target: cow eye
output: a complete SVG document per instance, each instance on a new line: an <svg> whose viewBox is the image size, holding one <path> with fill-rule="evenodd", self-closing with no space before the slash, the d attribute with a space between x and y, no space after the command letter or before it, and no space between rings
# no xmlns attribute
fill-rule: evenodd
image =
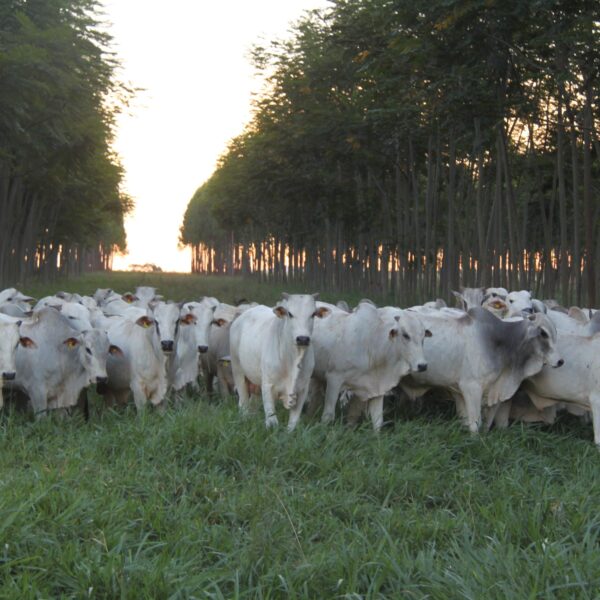
<svg viewBox="0 0 600 600"><path fill-rule="evenodd" d="M549 334L548 333L545 329L541 329L540 332L541 337L545 339L547 339L549 338Z"/></svg>
<svg viewBox="0 0 600 600"><path fill-rule="evenodd" d="M293 314L292 313L288 311L288 316L291 318L293 318Z"/></svg>
<svg viewBox="0 0 600 600"><path fill-rule="evenodd" d="M87 354L92 355L92 351L88 348L86 348L86 350Z"/></svg>
<svg viewBox="0 0 600 600"><path fill-rule="evenodd" d="M514 300L513 299L509 299L509 303L512 303L510 304L514 303Z"/></svg>
<svg viewBox="0 0 600 600"><path fill-rule="evenodd" d="M406 340L410 340L410 336L405 332L403 332L403 338Z"/></svg>

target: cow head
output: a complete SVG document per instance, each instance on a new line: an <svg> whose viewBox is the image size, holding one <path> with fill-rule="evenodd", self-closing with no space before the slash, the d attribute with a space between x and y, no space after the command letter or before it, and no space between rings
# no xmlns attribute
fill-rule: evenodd
<svg viewBox="0 0 600 600"><path fill-rule="evenodd" d="M282 293L282 299L273 310L276 316L284 321L287 329L289 330L291 338L299 348L307 348L310 344L313 329L314 317L322 318L328 315L330 310L323 306L317 307L316 302L319 294L290 294Z"/></svg>
<svg viewBox="0 0 600 600"><path fill-rule="evenodd" d="M554 368L562 366L564 362L557 349L557 333L556 328L552 321L545 315L537 312L536 314L530 315L526 322L528 324L524 348L520 350L525 353L520 357L525 366L525 377L529 377L540 371L544 364Z"/></svg>
<svg viewBox="0 0 600 600"><path fill-rule="evenodd" d="M105 384L108 379L106 367L106 363L109 355L117 356L123 352L116 346L111 346L107 334L103 331L96 329L92 329L82 333L80 342L81 346L80 353L85 370L90 384Z"/></svg>
<svg viewBox="0 0 600 600"><path fill-rule="evenodd" d="M423 372L427 370L427 362L423 353L423 345L425 337L431 337L431 332L424 327L421 321L416 313L405 310L384 308L380 310L380 315L384 321L390 321L385 330L389 331L388 335L393 344L396 353L399 359L403 360L408 366L409 372Z"/></svg>
<svg viewBox="0 0 600 600"><path fill-rule="evenodd" d="M18 321L13 323L5 322L0 322L0 386L2 380L9 381L15 379L15 357L17 349L21 340L19 332L19 327L20 323Z"/></svg>
<svg viewBox="0 0 600 600"><path fill-rule="evenodd" d="M516 291L509 293L507 297L508 311L507 317L526 315L534 314L534 309L531 292L524 290Z"/></svg>
<svg viewBox="0 0 600 600"><path fill-rule="evenodd" d="M209 344L210 329L214 322L214 316L219 303L217 299L212 297L203 297L200 302L186 302L182 307L180 326L186 326L186 323L193 328L195 339L195 344L199 353L207 353Z"/></svg>
<svg viewBox="0 0 600 600"><path fill-rule="evenodd" d="M156 325L157 332L162 350L167 355L172 353L175 349L175 341L178 333L180 314L180 308L178 304L172 303L158 302L153 309L153 313Z"/></svg>

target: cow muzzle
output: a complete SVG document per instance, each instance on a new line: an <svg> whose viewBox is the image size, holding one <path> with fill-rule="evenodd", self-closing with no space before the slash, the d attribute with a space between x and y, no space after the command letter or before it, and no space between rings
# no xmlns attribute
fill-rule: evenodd
<svg viewBox="0 0 600 600"><path fill-rule="evenodd" d="M2 379L6 381L11 381L15 379L16 373L13 371L9 371L11 372L3 372L2 375Z"/></svg>
<svg viewBox="0 0 600 600"><path fill-rule="evenodd" d="M170 340L161 340L161 348L164 353L170 353L173 351L174 347L174 341Z"/></svg>
<svg viewBox="0 0 600 600"><path fill-rule="evenodd" d="M417 371L420 372L424 372L426 371L428 367L427 363L419 363L417 366Z"/></svg>
<svg viewBox="0 0 600 600"><path fill-rule="evenodd" d="M106 376L97 376L96 379L96 383L99 384L106 384L108 381L108 377Z"/></svg>
<svg viewBox="0 0 600 600"><path fill-rule="evenodd" d="M309 346L310 342L310 337L308 336L297 336L296 339L296 343L298 346L305 347Z"/></svg>
<svg viewBox="0 0 600 600"><path fill-rule="evenodd" d="M199 345L198 348L197 347L199 353L203 354L207 353L208 349L208 346L206 345Z"/></svg>

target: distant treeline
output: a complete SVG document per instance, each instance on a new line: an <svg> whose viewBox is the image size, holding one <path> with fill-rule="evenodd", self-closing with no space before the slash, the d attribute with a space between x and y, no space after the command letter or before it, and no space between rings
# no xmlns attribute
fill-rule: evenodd
<svg viewBox="0 0 600 600"><path fill-rule="evenodd" d="M253 49L254 65L268 77L268 85L255 103L254 118L243 133L232 141L212 177L195 193L187 208L180 240L193 248L192 271L206 273L258 272L267 279L302 281L315 288L361 289L393 294L400 303L444 295L461 285L493 285L532 289L539 296L595 305L598 276L594 266L600 256L599 215L600 148L597 127L600 110L600 2L578 0L333 0L331 9L309 13L295 26L291 40Z"/></svg>
<svg viewBox="0 0 600 600"><path fill-rule="evenodd" d="M114 251L125 246L123 219L131 203L119 190L122 174L121 166L110 150L116 112L130 94L116 79L117 63L109 48L111 39L101 25L97 11L100 7L99 0L12 0L0 2L0 286L11 285L33 274L52 275L110 268Z"/></svg>

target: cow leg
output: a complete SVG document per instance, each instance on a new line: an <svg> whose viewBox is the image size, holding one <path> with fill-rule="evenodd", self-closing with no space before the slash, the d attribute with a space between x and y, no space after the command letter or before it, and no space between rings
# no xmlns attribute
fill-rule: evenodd
<svg viewBox="0 0 600 600"><path fill-rule="evenodd" d="M264 383L261 387L262 396L263 402L263 406L265 414L265 423L267 428L274 427L278 426L278 421L277 417L275 413L275 407L274 398L272 392L272 386L268 384Z"/></svg>
<svg viewBox="0 0 600 600"><path fill-rule="evenodd" d="M89 402L87 389L83 388L80 393L77 402L77 407L82 413L86 422L89 421Z"/></svg>
<svg viewBox="0 0 600 600"><path fill-rule="evenodd" d="M504 429L508 427L509 421L509 417L512 405L512 399L507 401L500 403L497 410L496 415L494 419L494 424L496 428Z"/></svg>
<svg viewBox="0 0 600 600"><path fill-rule="evenodd" d="M138 413L144 411L148 399L140 383L135 381L131 383L131 390L133 394L134 402Z"/></svg>
<svg viewBox="0 0 600 600"><path fill-rule="evenodd" d="M470 382L468 383L458 384L464 399L466 410L466 424L471 433L478 433L481 422L481 414L482 388L477 382Z"/></svg>
<svg viewBox="0 0 600 600"><path fill-rule="evenodd" d="M297 402L295 406L289 410L289 418L287 430L290 432L294 430L299 420L304 405L308 394L309 386L308 382L304 387L298 394Z"/></svg>
<svg viewBox="0 0 600 600"><path fill-rule="evenodd" d="M234 379L235 389L237 390L238 398L238 404L240 411L243 415L248 415L250 412L250 396L247 384L244 375L240 374L238 378L234 372Z"/></svg>
<svg viewBox="0 0 600 600"><path fill-rule="evenodd" d="M324 391L323 389L322 382L316 379L311 378L308 386L306 415L310 418L314 418L317 411L322 404L322 399Z"/></svg>
<svg viewBox="0 0 600 600"><path fill-rule="evenodd" d="M485 431L489 431L494 423L495 423L495 419L500 405L500 403L490 406L486 406L482 408L482 413Z"/></svg>
<svg viewBox="0 0 600 600"><path fill-rule="evenodd" d="M349 426L356 426L365 409L366 405L365 401L361 398L353 394L352 393L348 403L347 414L347 422Z"/></svg>
<svg viewBox="0 0 600 600"><path fill-rule="evenodd" d="M327 383L324 407L321 420L322 423L329 423L333 421L335 417L335 411L336 405L341 389L342 381L337 378L331 377L327 377Z"/></svg>
<svg viewBox="0 0 600 600"><path fill-rule="evenodd" d="M369 413L371 418L374 431L378 432L381 428L383 424L383 412L384 396L382 395L377 397L369 399L368 407Z"/></svg>
<svg viewBox="0 0 600 600"><path fill-rule="evenodd" d="M591 394L590 398L590 402L592 414L593 429L594 435L594 441L597 447L600 449L600 393L596 392Z"/></svg>
<svg viewBox="0 0 600 600"><path fill-rule="evenodd" d="M227 400L231 392L228 384L224 366L218 363L217 370L217 376L219 391L222 400Z"/></svg>

